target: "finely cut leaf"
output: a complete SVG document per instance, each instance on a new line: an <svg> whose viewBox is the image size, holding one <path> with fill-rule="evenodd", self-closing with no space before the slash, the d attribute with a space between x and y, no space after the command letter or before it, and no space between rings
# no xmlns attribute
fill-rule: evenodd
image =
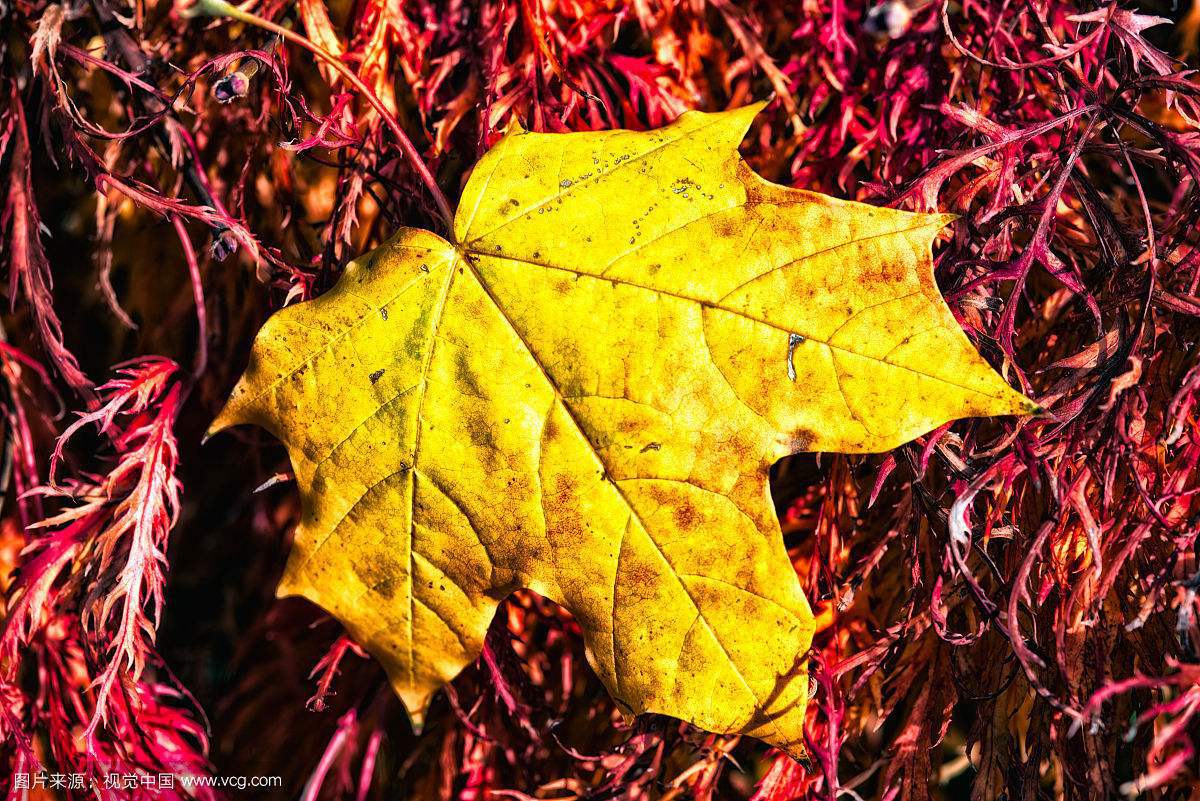
<svg viewBox="0 0 1200 801"><path fill-rule="evenodd" d="M660 131L557 134L511 132L479 162L462 196L451 241L410 228L354 263L326 296L278 312L261 330L246 372L212 430L239 423L261 424L287 445L305 508L280 594L301 594L333 613L380 661L417 722L434 691L476 657L497 604L514 589L528 587L567 607L583 627L590 664L624 710L668 713L715 732L745 732L800 755L813 617L785 551L769 497L768 470L773 461L796 451L885 451L957 417L1027 413L1034 409L978 356L941 299L932 278L931 241L951 217L876 208L776 186L756 176L737 156L737 145L760 105L718 114L688 113Z"/></svg>

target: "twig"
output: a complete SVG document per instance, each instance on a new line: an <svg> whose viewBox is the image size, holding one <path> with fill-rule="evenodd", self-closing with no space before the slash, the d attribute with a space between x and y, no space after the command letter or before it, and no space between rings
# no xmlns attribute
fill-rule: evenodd
<svg viewBox="0 0 1200 801"><path fill-rule="evenodd" d="M132 71L145 72L149 59L139 45L119 23L114 13L102 2L92 2L100 24L102 36L108 48L118 53ZM185 179L196 195L201 204L216 210L225 216L229 216L223 205L213 194L209 188L207 178L195 163L197 154L190 136L184 136L187 147L183 157L182 171ZM133 98L150 113L159 115L178 126L181 131L185 130L169 106L155 96L144 99ZM156 143L170 161L172 146L164 127L155 127L153 132ZM209 226L215 244L228 228L218 223L214 223Z"/></svg>
<svg viewBox="0 0 1200 801"><path fill-rule="evenodd" d="M218 17L227 17L263 29L305 49L326 63L354 88L375 110L394 135L406 156L435 201L440 216L447 231L453 231L453 214L448 201L431 172L409 137L377 95L350 69L337 57L308 38L264 18L238 8L222 0L200 0L187 11L192 16L204 15Z"/></svg>

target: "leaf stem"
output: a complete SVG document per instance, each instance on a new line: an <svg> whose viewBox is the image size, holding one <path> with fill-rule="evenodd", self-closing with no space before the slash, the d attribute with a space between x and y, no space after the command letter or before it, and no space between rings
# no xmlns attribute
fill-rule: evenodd
<svg viewBox="0 0 1200 801"><path fill-rule="evenodd" d="M237 7L223 0L198 0L187 12L189 16L202 16L227 17L275 33L287 41L302 47L327 64L352 86L376 111L398 141L405 155L431 194L447 231L453 232L453 214L448 201L428 167L406 133L375 93L339 58L308 38L278 24Z"/></svg>

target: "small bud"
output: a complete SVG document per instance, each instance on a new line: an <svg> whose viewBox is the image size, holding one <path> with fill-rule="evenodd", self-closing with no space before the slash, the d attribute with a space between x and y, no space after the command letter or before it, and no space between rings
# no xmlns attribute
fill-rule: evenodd
<svg viewBox="0 0 1200 801"><path fill-rule="evenodd" d="M219 262L223 261L237 251L238 247L236 239L232 233L228 230L224 230L215 236L210 246L210 253L213 259Z"/></svg>
<svg viewBox="0 0 1200 801"><path fill-rule="evenodd" d="M886 36L891 39L899 38L907 32L911 23L912 13L906 4L900 0L886 0L873 6L869 9L863 24L864 29L875 36Z"/></svg>
<svg viewBox="0 0 1200 801"><path fill-rule="evenodd" d="M237 99L246 97L249 90L249 76L239 70L224 76L213 84L213 95L217 101L225 105Z"/></svg>

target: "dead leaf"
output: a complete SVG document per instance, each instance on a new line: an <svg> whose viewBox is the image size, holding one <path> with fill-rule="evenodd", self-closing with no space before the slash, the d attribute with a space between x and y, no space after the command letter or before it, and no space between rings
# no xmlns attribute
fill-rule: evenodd
<svg viewBox="0 0 1200 801"><path fill-rule="evenodd" d="M479 162L462 196L451 241L411 228L349 265L337 286L317 300L279 311L259 333L247 370L212 430L243 422L261 425L287 444L305 510L279 594L301 594L335 614L382 665L417 722L434 691L476 658L498 603L515 588L528 587L570 609L583 628L590 663L624 711L667 713L718 733L748 733L800 755L813 618L783 546L768 492L768 468L794 451L885 451L959 416L1027 413L1034 408L980 359L939 296L932 277L930 243L951 216L904 213L788 189L760 179L737 156L738 144L760 105L717 114L687 113L663 130L559 134L510 132Z"/></svg>

